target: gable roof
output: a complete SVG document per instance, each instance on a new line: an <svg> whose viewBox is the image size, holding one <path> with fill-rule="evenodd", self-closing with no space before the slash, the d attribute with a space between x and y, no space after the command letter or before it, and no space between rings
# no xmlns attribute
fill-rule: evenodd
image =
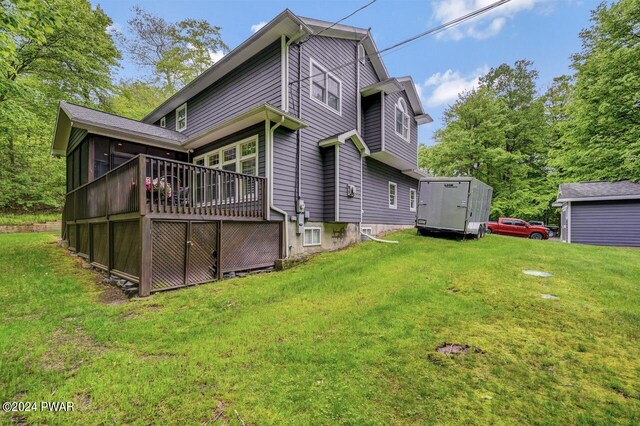
<svg viewBox="0 0 640 426"><path fill-rule="evenodd" d="M415 85L412 78L409 75L404 77L394 78L389 78L365 87L360 90L361 95L365 97L378 93L383 92L387 94L395 93L404 90L406 93L418 124L424 124L432 122L433 120L430 115L424 112L422 104Z"/></svg>
<svg viewBox="0 0 640 426"><path fill-rule="evenodd" d="M304 122L277 108L265 103L248 109L221 123L208 128L197 134L188 137L179 132L154 125L85 107L67 102L60 101L51 152L54 155L65 155L72 128L84 129L91 133L174 150L185 151L198 147L217 139L222 138L241 129L265 120L282 121L283 126L292 130L296 130L308 126Z"/></svg>
<svg viewBox="0 0 640 426"><path fill-rule="evenodd" d="M60 100L57 120L52 148L52 153L56 155L65 155L70 133L72 128L84 129L90 132L144 143L150 145L174 149L180 149L180 145L187 138L179 132L101 111Z"/></svg>
<svg viewBox="0 0 640 426"><path fill-rule="evenodd" d="M321 147L325 147L337 145L344 145L347 140L351 139L354 144L361 154L361 156L366 156L370 155L370 151L359 132L356 129L334 135L319 141L318 145Z"/></svg>
<svg viewBox="0 0 640 426"><path fill-rule="evenodd" d="M568 183L559 185L558 196L556 202L581 201L600 201L611 200L640 199L640 183L635 183L627 180L613 182L603 181Z"/></svg>
<svg viewBox="0 0 640 426"><path fill-rule="evenodd" d="M322 32L321 36L341 38L360 41L364 48L379 79L384 80L388 79L389 75L380 55L377 53L378 49L369 30L340 24L334 25L330 22L311 18L299 17L287 8L268 23L197 77L173 95L141 120L146 123L154 123L223 77L260 51L276 41L283 35L287 36L290 40L295 40ZM422 114L422 106L420 105L420 114ZM416 91L414 86L411 90Z"/></svg>

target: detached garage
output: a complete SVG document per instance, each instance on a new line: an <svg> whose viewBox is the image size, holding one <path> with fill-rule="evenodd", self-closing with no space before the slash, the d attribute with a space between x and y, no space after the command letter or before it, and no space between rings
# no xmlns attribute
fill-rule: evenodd
<svg viewBox="0 0 640 426"><path fill-rule="evenodd" d="M585 182L561 184L559 187L558 196L554 206L562 207L561 227L561 238L563 242L597 245L620 246L631 246L640 247L640 184L626 181L616 182Z"/></svg>

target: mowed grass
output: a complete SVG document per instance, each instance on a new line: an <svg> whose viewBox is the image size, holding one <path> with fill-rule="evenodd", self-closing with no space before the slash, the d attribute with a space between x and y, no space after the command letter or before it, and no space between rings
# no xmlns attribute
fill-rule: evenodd
<svg viewBox="0 0 640 426"><path fill-rule="evenodd" d="M0 413L0 422L55 424L301 424L415 424L438 423L473 424L640 424L640 250L583 246L491 236L479 241L460 242L416 236L412 230L389 235L398 245L369 242L342 251L320 255L289 271L235 279L156 295L142 301L114 303L107 288L56 245L51 234L0 235L0 401L74 401L75 412ZM434 351L443 342L470 344L484 352L449 357ZM522 275L522 269L541 269L555 275L547 279ZM542 300L541 294L555 294L560 300Z"/></svg>

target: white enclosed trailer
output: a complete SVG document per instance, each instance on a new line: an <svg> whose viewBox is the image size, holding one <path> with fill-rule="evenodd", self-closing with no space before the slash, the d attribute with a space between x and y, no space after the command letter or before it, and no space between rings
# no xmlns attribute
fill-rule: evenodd
<svg viewBox="0 0 640 426"><path fill-rule="evenodd" d="M474 178L466 177L429 177L420 180L418 195L418 202L416 218L416 226L421 233L436 232L449 232L478 237L483 237L485 229L485 224L489 219L492 196L492 187Z"/></svg>

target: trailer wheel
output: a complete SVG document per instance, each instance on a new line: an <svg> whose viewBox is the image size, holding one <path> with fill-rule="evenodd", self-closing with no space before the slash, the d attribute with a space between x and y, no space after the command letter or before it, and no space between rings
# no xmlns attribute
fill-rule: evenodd
<svg viewBox="0 0 640 426"><path fill-rule="evenodd" d="M485 233L485 229L483 225L480 225L477 236L477 239L480 239L484 237Z"/></svg>
<svg viewBox="0 0 640 426"><path fill-rule="evenodd" d="M543 239L543 235L541 233L535 232L531 234L529 238L532 239L538 240L542 240Z"/></svg>

